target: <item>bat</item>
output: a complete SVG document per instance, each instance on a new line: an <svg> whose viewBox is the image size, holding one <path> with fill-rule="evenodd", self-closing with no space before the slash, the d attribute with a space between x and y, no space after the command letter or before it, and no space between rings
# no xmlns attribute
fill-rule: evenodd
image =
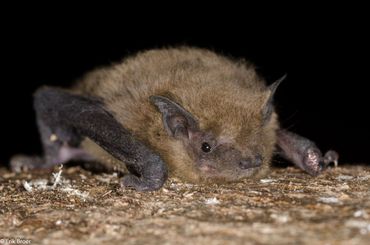
<svg viewBox="0 0 370 245"><path fill-rule="evenodd" d="M99 163L127 173L121 179L122 186L134 188L139 191L150 191L160 189L170 174L191 182L209 183L214 182L221 183L235 181L245 178L258 178L267 173L274 154L279 154L309 174L315 176L319 174L332 162L337 163L339 155L334 151L328 151L324 156L312 141L281 128L274 107L274 93L284 77L268 86L256 72L252 64L243 60L234 60L205 49L186 47L146 50L116 64L97 69L87 74L68 89L43 86L34 93L34 107L43 148L43 156L32 156L16 155L11 159L10 164L13 171L47 168L73 160Z"/></svg>

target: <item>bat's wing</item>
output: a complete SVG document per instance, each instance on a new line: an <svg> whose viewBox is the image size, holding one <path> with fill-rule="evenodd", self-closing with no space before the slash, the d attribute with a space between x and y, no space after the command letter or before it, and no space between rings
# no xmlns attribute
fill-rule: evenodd
<svg viewBox="0 0 370 245"><path fill-rule="evenodd" d="M127 168L131 173L123 177L122 184L125 186L129 186L141 191L154 190L159 189L163 184L167 178L167 168L161 157L143 143L137 139L115 119L113 115L107 111L102 103L96 99L73 94L64 90L55 88L45 87L38 90L35 94L34 105L37 115L37 120L44 149L44 157L24 158L14 158L11 164L14 169L19 169L20 165L26 165L30 168L43 168L62 163L72 159L82 159L90 157L78 147L83 137L87 137L95 142L113 156L125 163Z"/></svg>

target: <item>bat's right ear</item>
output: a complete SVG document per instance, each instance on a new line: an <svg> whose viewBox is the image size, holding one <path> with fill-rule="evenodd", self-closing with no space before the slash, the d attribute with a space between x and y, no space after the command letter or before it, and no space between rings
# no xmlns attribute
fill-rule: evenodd
<svg viewBox="0 0 370 245"><path fill-rule="evenodd" d="M273 112L273 103L274 95L278 86L279 86L282 81L286 79L287 74L285 74L285 75L276 81L268 87L268 94L267 99L265 103L262 111L263 119L263 124L266 124L270 119Z"/></svg>
<svg viewBox="0 0 370 245"><path fill-rule="evenodd" d="M162 115L162 119L164 127L169 135L176 138L189 137L189 131L192 130L194 131L198 129L198 123L192 114L187 111L181 106L175 102L172 101L166 97L162 96L150 96L150 100L158 109Z"/></svg>

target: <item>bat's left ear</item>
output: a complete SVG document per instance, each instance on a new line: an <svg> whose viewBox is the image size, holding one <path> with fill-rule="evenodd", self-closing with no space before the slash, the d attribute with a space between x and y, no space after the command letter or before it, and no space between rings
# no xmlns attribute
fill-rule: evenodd
<svg viewBox="0 0 370 245"><path fill-rule="evenodd" d="M276 91L276 90L282 81L286 79L287 74L285 74L285 75L276 81L268 87L268 96L265 103L262 111L263 117L263 124L266 124L270 119L273 111L274 105L273 106L274 95Z"/></svg>
<svg viewBox="0 0 370 245"><path fill-rule="evenodd" d="M166 97L162 96L150 96L150 100L158 109L162 115L162 119L164 127L169 135L176 138L189 137L189 131L196 131L198 128L198 122L191 113L187 111L181 106L175 102Z"/></svg>

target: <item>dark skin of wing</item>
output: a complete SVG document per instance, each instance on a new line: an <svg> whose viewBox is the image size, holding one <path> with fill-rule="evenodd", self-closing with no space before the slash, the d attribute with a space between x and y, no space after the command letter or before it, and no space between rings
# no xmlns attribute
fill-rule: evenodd
<svg viewBox="0 0 370 245"><path fill-rule="evenodd" d="M72 94L60 89L44 87L35 92L34 105L37 117L38 125L44 150L44 156L31 158L19 156L12 159L11 163L11 167L16 171L22 168L49 168L54 165L63 163L69 160L83 159L90 160L88 154L83 152L78 146L83 137L88 137L117 159L125 162L127 167L131 174L125 175L122 180L122 185L132 187L139 191L148 191L160 189L167 178L167 168L160 156L134 137L131 133L120 124L114 118L104 107L99 101L94 99Z"/></svg>

